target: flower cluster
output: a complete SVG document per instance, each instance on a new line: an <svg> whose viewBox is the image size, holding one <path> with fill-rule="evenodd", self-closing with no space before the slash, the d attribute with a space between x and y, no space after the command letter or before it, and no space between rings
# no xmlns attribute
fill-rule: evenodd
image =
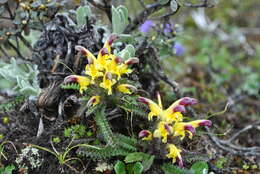
<svg viewBox="0 0 260 174"><path fill-rule="evenodd" d="M195 133L197 127L202 126L211 126L211 121L207 120L198 120L187 122L183 122L183 114L186 110L185 109L186 106L192 105L197 103L197 100L189 97L185 97L178 100L171 105L166 109L164 111L162 104L160 94L157 94L158 100L158 104L147 98L141 97L138 98L138 101L148 105L150 112L148 115L148 120L152 120L153 117L158 117L158 122L156 128L152 134L149 130L143 130L139 133L139 137L145 140L150 140L154 137L155 138L160 138L163 143L167 143L167 142L170 137L180 137L181 141L185 137L187 132L190 139L192 138ZM182 149L178 149L174 144L168 144L166 145L169 152L167 155L168 158L172 158L172 163L178 162L179 166L183 165L182 159L180 154Z"/></svg>
<svg viewBox="0 0 260 174"><path fill-rule="evenodd" d="M113 42L117 39L117 35L113 34L109 36L109 37L105 43L102 49L101 49L96 57L88 50L81 46L76 46L75 49L85 55L88 61L88 63L85 68L85 72L86 76L73 75L67 76L64 80L65 83L77 82L80 86L80 93L82 93L91 85L96 85L106 90L108 95L112 95L112 86L116 85L119 80L120 80L122 75L131 73L133 71L128 67L131 65L139 62L139 58L131 58L125 61L121 58L111 53L111 46ZM118 84L116 87L117 90L123 93L131 94L136 88L129 84ZM89 100L92 101L92 105L98 104L100 100L100 96L94 96Z"/></svg>

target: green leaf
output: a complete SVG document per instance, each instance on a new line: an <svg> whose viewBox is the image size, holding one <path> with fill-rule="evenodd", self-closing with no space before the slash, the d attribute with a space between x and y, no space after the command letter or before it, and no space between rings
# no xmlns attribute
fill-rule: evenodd
<svg viewBox="0 0 260 174"><path fill-rule="evenodd" d="M143 160L148 158L149 156L148 154L141 152L133 152L135 153L131 153L126 156L124 161L127 163L137 162L138 161L143 161Z"/></svg>
<svg viewBox="0 0 260 174"><path fill-rule="evenodd" d="M15 168L15 166L13 165L9 165L5 167L1 167L0 169L0 173L3 174L12 174L12 172Z"/></svg>
<svg viewBox="0 0 260 174"><path fill-rule="evenodd" d="M114 169L115 173L118 174L126 174L126 169L125 164L121 161L119 161L115 164Z"/></svg>
<svg viewBox="0 0 260 174"><path fill-rule="evenodd" d="M202 161L199 161L195 163L191 166L191 170L194 171L194 174L208 174L208 167L207 163Z"/></svg>
<svg viewBox="0 0 260 174"><path fill-rule="evenodd" d="M120 42L127 43L125 42L130 43L134 42L134 37L132 35L128 34L119 34L119 39L118 39L114 42Z"/></svg>
<svg viewBox="0 0 260 174"><path fill-rule="evenodd" d="M164 163L162 167L161 167L165 174L193 174L193 172L186 169L183 169L168 163Z"/></svg>
<svg viewBox="0 0 260 174"><path fill-rule="evenodd" d="M76 13L77 23L78 27L84 27L82 26L86 25L87 21L86 18L91 16L91 10L89 6L81 6L77 8Z"/></svg>
<svg viewBox="0 0 260 174"><path fill-rule="evenodd" d="M141 174L143 170L143 167L141 163L139 162L138 162L134 164L133 169L134 174Z"/></svg>
<svg viewBox="0 0 260 174"><path fill-rule="evenodd" d="M112 24L113 32L119 34L121 34L124 30L128 23L128 11L126 7L121 5L116 8L113 5L112 8Z"/></svg>
<svg viewBox="0 0 260 174"><path fill-rule="evenodd" d="M151 156L150 156L147 158L143 160L142 164L144 172L148 170L149 170L153 163L155 156L153 155Z"/></svg>
<svg viewBox="0 0 260 174"><path fill-rule="evenodd" d="M118 53L118 55L124 59L125 60L129 59L130 58L135 56L135 49L133 45L129 44L123 49L123 50Z"/></svg>

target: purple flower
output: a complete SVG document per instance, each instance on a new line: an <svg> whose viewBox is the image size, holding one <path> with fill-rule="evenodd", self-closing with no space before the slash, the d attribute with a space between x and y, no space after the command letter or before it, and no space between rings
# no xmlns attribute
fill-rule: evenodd
<svg viewBox="0 0 260 174"><path fill-rule="evenodd" d="M172 24L169 23L166 23L164 27L163 31L165 35L169 35L168 34L173 32L174 24L170 23Z"/></svg>
<svg viewBox="0 0 260 174"><path fill-rule="evenodd" d="M140 31L144 33L145 33L149 32L154 25L153 21L149 20L146 20L139 28Z"/></svg>
<svg viewBox="0 0 260 174"><path fill-rule="evenodd" d="M181 44L177 42L175 42L173 46L173 50L176 55L179 56L183 55L185 52L185 47Z"/></svg>

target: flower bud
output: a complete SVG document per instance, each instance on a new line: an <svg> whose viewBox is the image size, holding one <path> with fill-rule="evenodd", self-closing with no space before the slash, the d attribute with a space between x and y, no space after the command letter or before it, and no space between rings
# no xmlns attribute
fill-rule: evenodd
<svg viewBox="0 0 260 174"><path fill-rule="evenodd" d="M209 120L202 120L199 124L199 126L205 126L209 127L212 126L212 122Z"/></svg>
<svg viewBox="0 0 260 174"><path fill-rule="evenodd" d="M185 106L192 105L197 103L197 100L193 98L187 97L185 97L181 99L180 100L179 104Z"/></svg>
<svg viewBox="0 0 260 174"><path fill-rule="evenodd" d="M186 130L190 132L194 135L196 132L195 128L191 125L188 124L184 126L184 130Z"/></svg>
<svg viewBox="0 0 260 174"><path fill-rule="evenodd" d="M149 105L149 99L142 97L138 97L137 101L140 102L145 103L143 104Z"/></svg>
<svg viewBox="0 0 260 174"><path fill-rule="evenodd" d="M139 63L139 59L135 57L128 59L125 63L126 65L130 65L134 64Z"/></svg>
<svg viewBox="0 0 260 174"><path fill-rule="evenodd" d="M79 51L80 53L87 56L88 55L88 51L85 47L78 45L76 47L75 45L75 50Z"/></svg>
<svg viewBox="0 0 260 174"><path fill-rule="evenodd" d="M100 50L100 54L103 56L109 53L107 48L103 48Z"/></svg>
<svg viewBox="0 0 260 174"><path fill-rule="evenodd" d="M173 112L178 112L185 113L186 111L185 107L182 105L177 105L177 106L173 108Z"/></svg>
<svg viewBox="0 0 260 174"><path fill-rule="evenodd" d="M143 130L139 132L138 137L143 139L144 140L151 140L152 138L152 133L148 130Z"/></svg>
<svg viewBox="0 0 260 174"><path fill-rule="evenodd" d="M117 39L118 39L118 35L116 34L111 34L108 39L108 43L110 47L111 46L113 42Z"/></svg>
<svg viewBox="0 0 260 174"><path fill-rule="evenodd" d="M71 75L66 77L65 76L64 82L65 84L75 82L77 82L77 75Z"/></svg>
<svg viewBox="0 0 260 174"><path fill-rule="evenodd" d="M91 97L87 103L87 107L94 106L100 103L100 96L94 96L92 97Z"/></svg>
<svg viewBox="0 0 260 174"><path fill-rule="evenodd" d="M129 84L122 84L117 86L117 90L123 93L131 94L133 90L134 91L135 91L138 89L134 86Z"/></svg>
<svg viewBox="0 0 260 174"><path fill-rule="evenodd" d="M115 59L115 61L117 64L121 64L123 61L123 59L122 58L117 56Z"/></svg>

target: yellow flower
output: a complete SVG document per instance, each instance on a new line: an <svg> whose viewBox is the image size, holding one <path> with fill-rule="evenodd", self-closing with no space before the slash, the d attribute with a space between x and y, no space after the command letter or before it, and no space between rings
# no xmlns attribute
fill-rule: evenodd
<svg viewBox="0 0 260 174"><path fill-rule="evenodd" d="M108 60L110 56L113 56L109 54L108 55L108 51L107 48L102 48L99 52L97 60L98 64L100 70L107 70L108 61L106 60Z"/></svg>
<svg viewBox="0 0 260 174"><path fill-rule="evenodd" d="M91 76L91 83L94 83L94 80L99 77L103 76L103 72L100 72L97 68L97 66L93 63L91 64L86 65L85 72L85 74Z"/></svg>
<svg viewBox="0 0 260 174"><path fill-rule="evenodd" d="M84 90L86 90L89 85L90 85L90 81L87 77L83 76L75 75L69 75L71 76L67 76L64 80L64 84L65 83L77 82L80 86L80 90L79 90L81 94L82 94Z"/></svg>
<svg viewBox="0 0 260 174"><path fill-rule="evenodd" d="M181 154L180 154L182 150L177 148L174 144L168 144L167 148L169 152L166 156L168 157L166 158L172 158L172 163L175 163L178 159L179 165L180 166L184 165L183 164L182 161Z"/></svg>
<svg viewBox="0 0 260 174"><path fill-rule="evenodd" d="M88 107L93 106L94 106L100 103L100 96L92 96L87 103L87 105Z"/></svg>
<svg viewBox="0 0 260 174"><path fill-rule="evenodd" d="M95 63L96 62L96 58L89 50L82 46L78 45L74 47L76 48L75 49L80 52L88 58L89 63Z"/></svg>
<svg viewBox="0 0 260 174"><path fill-rule="evenodd" d="M200 126L205 126L210 127L212 124L213 123L209 120L194 120L196 121L187 122L190 124L195 128L199 127Z"/></svg>
<svg viewBox="0 0 260 174"><path fill-rule="evenodd" d="M130 69L129 66L130 65L134 64L139 63L139 59L134 57L135 58L131 58L126 61L122 64L121 63L118 67L118 73L117 71L118 79L119 80L123 74L128 74L132 73L133 70Z"/></svg>
<svg viewBox="0 0 260 174"><path fill-rule="evenodd" d="M168 134L169 135L171 134L173 129L172 128L172 127L165 122L159 122L157 128L154 132L154 137L161 138L162 136L162 142L164 143L168 142L167 141Z"/></svg>
<svg viewBox="0 0 260 174"><path fill-rule="evenodd" d="M116 80L114 79L112 79L112 74L108 72L107 71L103 77L103 81L104 82L100 83L100 87L101 87L108 90L108 95L111 95L112 93L112 87L116 82Z"/></svg>
<svg viewBox="0 0 260 174"><path fill-rule="evenodd" d="M178 123L176 123L173 127L174 132L174 136L181 136L181 140L185 137L185 133L186 131L189 135L190 140L193 136L193 133L194 135L196 131L194 127L188 122L189 123L180 122Z"/></svg>
<svg viewBox="0 0 260 174"><path fill-rule="evenodd" d="M148 115L148 120L151 120L153 116L155 116L159 117L159 119L168 123L178 122L183 120L183 115L180 113L185 111L184 105L180 105L180 101L182 101L182 99L178 100L171 105L168 109L164 110L163 109L163 108L160 95L159 96L159 92L157 95L158 100L158 104L147 98L141 97L138 98L138 101L143 102L143 103L148 105L150 110L150 112Z"/></svg>
<svg viewBox="0 0 260 174"><path fill-rule="evenodd" d="M111 34L107 40L106 41L103 47L104 48L106 48L107 49L109 54L111 53L111 46L114 41L118 38L117 34Z"/></svg>
<svg viewBox="0 0 260 174"><path fill-rule="evenodd" d="M133 92L131 91L136 91L137 90L136 87L133 86L128 84L121 84L117 86L117 90L123 93L130 94Z"/></svg>

